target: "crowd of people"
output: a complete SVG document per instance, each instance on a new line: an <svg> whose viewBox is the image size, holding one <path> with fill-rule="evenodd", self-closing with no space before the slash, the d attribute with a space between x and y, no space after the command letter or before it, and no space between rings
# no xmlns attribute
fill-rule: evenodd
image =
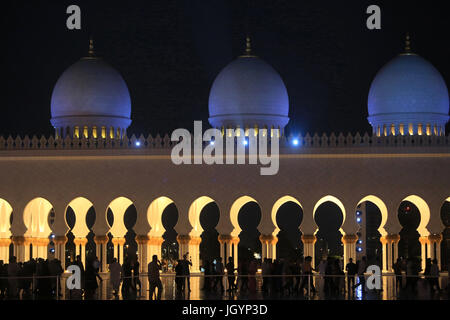
<svg viewBox="0 0 450 320"><path fill-rule="evenodd" d="M207 294L236 294L252 297L260 287L263 297L268 298L288 297L292 296L313 297L320 292L326 300L343 297L353 298L359 287L363 296L367 291L366 281L368 262L366 256L355 262L351 257L344 269L342 258L336 257L323 258L315 269L311 256L295 259L265 259L261 262L254 259L239 259L237 267L231 257L226 262L219 257L211 261L205 260L201 268L204 274L202 290ZM64 271L58 259L32 259L26 262L17 262L16 257L12 256L7 264L0 260L0 299L53 299L62 295L60 277ZM430 298L433 294L441 292L439 281L440 272L437 260L427 259L422 275L421 260L416 258L403 259L399 258L393 266L395 281L395 289L398 295L410 293L410 297ZM141 296L140 266L136 258L125 257L122 266L115 257L109 265L109 279L113 295L118 300L120 294L123 299L134 299ZM100 263L97 257L89 256L84 264L80 255L70 264L79 267L81 277L80 281L81 287L70 289L68 299L95 299L98 286L103 280L99 273ZM174 264L175 280L175 287L177 298L189 298L190 286L190 269L192 265L187 253ZM164 267L155 254L148 266L148 279L150 299L162 299L163 286L160 275ZM261 277L256 277L257 271L261 271Z"/></svg>
<svg viewBox="0 0 450 320"><path fill-rule="evenodd" d="M17 262L16 256L12 256L7 263L0 259L0 299L30 299L34 297L36 299L50 299L56 297L57 294L61 296L61 286L58 279L64 271L59 260L55 259L32 259L26 262Z"/></svg>

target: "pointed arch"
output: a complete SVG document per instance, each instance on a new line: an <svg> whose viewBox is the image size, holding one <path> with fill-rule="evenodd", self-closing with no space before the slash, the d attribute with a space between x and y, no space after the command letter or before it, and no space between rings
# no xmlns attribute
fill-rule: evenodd
<svg viewBox="0 0 450 320"><path fill-rule="evenodd" d="M418 208L420 215L420 223L417 229L421 237L425 237L431 234L427 228L427 226L430 220L430 210L428 204L420 197L416 195L410 195L403 199L400 203L406 201L408 201L412 203Z"/></svg>
<svg viewBox="0 0 450 320"><path fill-rule="evenodd" d="M208 204L215 201L211 198L207 196L202 196L193 201L193 202L190 206L188 215L189 221L192 227L192 231L190 232L190 236L199 237L200 237L203 231L204 231L201 225L200 220L200 215L204 207Z"/></svg>
<svg viewBox="0 0 450 320"><path fill-rule="evenodd" d="M313 211L313 219L315 219L315 215L317 210L319 206L326 202L331 202L337 205L340 209L343 216L343 221L341 226L339 230L343 236L344 234L345 236L345 232L342 228L346 220L346 213L345 208L342 202L336 197L331 195L329 195L322 197L315 205ZM315 235L319 231L318 227L314 233Z"/></svg>
<svg viewBox="0 0 450 320"><path fill-rule="evenodd" d="M275 203L272 208L271 214L271 218L275 228L273 235L276 236L280 230L280 228L279 228L276 220L276 216L280 207L284 204L288 202L293 202L295 203L303 209L303 208L300 202L295 198L291 196L287 195L278 199Z"/></svg>
<svg viewBox="0 0 450 320"><path fill-rule="evenodd" d="M149 231L149 236L156 237L162 237L162 236L166 230L165 229L162 222L162 215L167 206L175 202L173 200L165 196L162 196L152 201L147 210L147 216L148 222L151 228L150 233Z"/></svg>
<svg viewBox="0 0 450 320"><path fill-rule="evenodd" d="M85 238L90 231L87 225L86 221L86 217L89 210L94 205L91 201L86 198L82 197L77 197L71 201L66 208L66 212L69 206L73 211L75 215L75 224L71 231L75 237L80 238ZM67 225L66 214L64 217Z"/></svg>
<svg viewBox="0 0 450 320"><path fill-rule="evenodd" d="M50 212L53 208L52 204L46 199L41 197L37 197L30 201L26 206L23 213L23 220L27 230L24 235L25 237L36 238L48 238L52 231L48 223L48 219Z"/></svg>
<svg viewBox="0 0 450 320"><path fill-rule="evenodd" d="M242 196L235 200L231 207L230 212L230 219L233 226L234 227L232 232L231 233L232 237L237 237L240 233L242 230L238 222L238 215L240 210L243 206L249 202L254 202L258 204L259 206L259 203L253 198L249 196Z"/></svg>
<svg viewBox="0 0 450 320"><path fill-rule="evenodd" d="M7 239L9 239L12 234L10 230L11 226L10 222L11 216L13 209L11 205L5 200L1 198L0 199L0 238Z"/></svg>
<svg viewBox="0 0 450 320"><path fill-rule="evenodd" d="M368 201L374 203L380 211L381 213L381 218L382 216L381 222L377 230L381 235L382 236L386 236L387 234L386 230L384 228L388 218L388 214L387 207L383 201L378 197L374 195L368 195L361 199L358 203L356 207L357 207L364 202Z"/></svg>
<svg viewBox="0 0 450 320"><path fill-rule="evenodd" d="M110 203L108 207L112 212L114 217L114 221L112 227L111 225L109 231L114 238L124 238L128 230L127 229L124 223L124 217L126 210L134 203L130 199L121 196L115 199Z"/></svg>

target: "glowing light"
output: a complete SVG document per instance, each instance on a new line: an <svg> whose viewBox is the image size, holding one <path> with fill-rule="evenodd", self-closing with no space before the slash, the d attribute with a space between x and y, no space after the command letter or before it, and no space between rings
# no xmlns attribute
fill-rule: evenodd
<svg viewBox="0 0 450 320"><path fill-rule="evenodd" d="M358 252L362 252L362 248L360 247L358 247L357 250Z"/></svg>
<svg viewBox="0 0 450 320"><path fill-rule="evenodd" d="M141 145L140 141L136 141L135 143L136 147L139 147Z"/></svg>
<svg viewBox="0 0 450 320"><path fill-rule="evenodd" d="M357 223L360 223L361 222L361 218L359 217L356 219Z"/></svg>
<svg viewBox="0 0 450 320"><path fill-rule="evenodd" d="M358 244L362 244L363 241L362 240L358 240Z"/></svg>
<svg viewBox="0 0 450 320"><path fill-rule="evenodd" d="M243 143L246 147L248 144L248 140L246 139L244 139Z"/></svg>
<svg viewBox="0 0 450 320"><path fill-rule="evenodd" d="M214 145L214 141L212 141L211 140L210 145Z"/></svg>
<svg viewBox="0 0 450 320"><path fill-rule="evenodd" d="M363 213L361 211L357 211L356 214L358 216L359 216Z"/></svg>
<svg viewBox="0 0 450 320"><path fill-rule="evenodd" d="M299 144L299 140L297 139L293 139L292 143L294 146L298 146Z"/></svg>

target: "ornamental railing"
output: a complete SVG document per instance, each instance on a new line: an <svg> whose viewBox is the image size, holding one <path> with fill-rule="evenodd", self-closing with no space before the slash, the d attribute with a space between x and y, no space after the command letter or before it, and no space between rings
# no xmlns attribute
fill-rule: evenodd
<svg viewBox="0 0 450 320"><path fill-rule="evenodd" d="M154 138L151 134L146 137L141 134L138 138L134 133L131 137L125 136L121 139L101 138L73 138L68 136L64 138L47 137L43 136L39 138L35 135L30 138L27 134L25 137L17 136L13 138L11 135L6 138L0 135L0 150L44 150L67 149L77 150L78 149L170 149L179 141L171 141L170 137L167 133L162 137L158 133ZM367 147L371 148L384 147L391 147L395 148L408 147L450 147L450 134L446 136L424 135L371 136L366 132L363 136L358 133L353 135L349 132L346 136L342 133L336 135L332 133L329 135L325 134L319 135L317 133L311 136L308 132L305 136L299 135L282 136L279 141L279 145L281 149L286 148L298 147L305 148L356 148ZM203 142L204 147L210 142ZM194 140L192 136L191 140L193 145Z"/></svg>

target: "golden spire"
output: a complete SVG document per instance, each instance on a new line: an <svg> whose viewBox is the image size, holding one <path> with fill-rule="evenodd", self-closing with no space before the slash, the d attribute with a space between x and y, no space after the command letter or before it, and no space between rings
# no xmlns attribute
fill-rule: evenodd
<svg viewBox="0 0 450 320"><path fill-rule="evenodd" d="M412 53L411 48L411 42L409 32L406 33L405 46L405 53Z"/></svg>
<svg viewBox="0 0 450 320"><path fill-rule="evenodd" d="M246 47L243 55L240 56L243 57L256 57L252 54L251 41L251 40L249 36L246 36Z"/></svg>
<svg viewBox="0 0 450 320"><path fill-rule="evenodd" d="M250 56L251 54L251 40L249 36L247 36L246 39L246 44L245 55Z"/></svg>
<svg viewBox="0 0 450 320"><path fill-rule="evenodd" d="M91 57L95 57L94 46L94 41L92 35L89 40L89 45L88 56Z"/></svg>

